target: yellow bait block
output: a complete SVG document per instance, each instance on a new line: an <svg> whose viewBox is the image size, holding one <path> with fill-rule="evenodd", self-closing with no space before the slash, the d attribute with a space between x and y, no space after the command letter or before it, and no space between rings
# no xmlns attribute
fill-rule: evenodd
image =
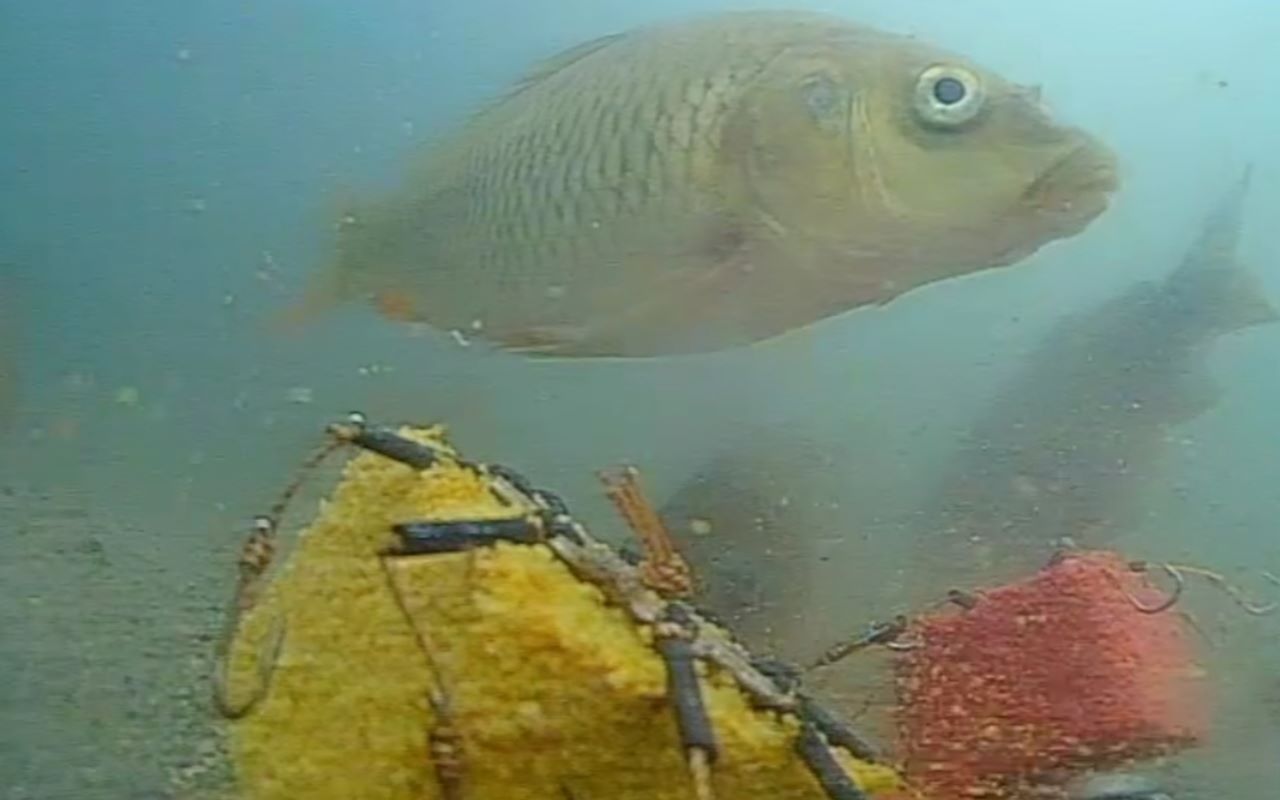
<svg viewBox="0 0 1280 800"><path fill-rule="evenodd" d="M219 690L226 707L239 709L230 731L234 763L243 794L252 800L676 800L759 797L786 800L887 796L904 791L897 773L788 681L764 673L732 637L687 606L645 586L638 568L574 523L558 500L504 469L467 463L446 443L439 428L376 429L357 418L330 429L340 441L361 447L278 573L258 586L263 571L241 562L241 589L225 643Z"/></svg>

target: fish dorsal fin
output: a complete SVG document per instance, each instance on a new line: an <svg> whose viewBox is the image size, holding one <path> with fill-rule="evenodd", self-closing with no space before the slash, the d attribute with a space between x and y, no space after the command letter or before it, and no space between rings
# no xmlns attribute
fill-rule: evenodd
<svg viewBox="0 0 1280 800"><path fill-rule="evenodd" d="M509 99L540 83L556 73L626 37L627 33L613 33L578 44L536 63L530 68L508 89L499 102Z"/></svg>
<svg viewBox="0 0 1280 800"><path fill-rule="evenodd" d="M1261 280L1241 264L1237 256L1237 248L1242 226L1245 200L1251 179L1253 165L1249 165L1209 216L1179 269L1173 276L1173 285L1183 294L1201 296L1212 294L1216 299L1215 325L1219 330L1232 331L1280 321L1280 314L1268 298Z"/></svg>
<svg viewBox="0 0 1280 800"><path fill-rule="evenodd" d="M1188 253L1183 266L1184 270L1210 267L1223 267L1234 261L1243 219L1244 205L1251 181L1252 169L1252 163L1244 169L1242 175L1222 198L1201 229L1201 233Z"/></svg>

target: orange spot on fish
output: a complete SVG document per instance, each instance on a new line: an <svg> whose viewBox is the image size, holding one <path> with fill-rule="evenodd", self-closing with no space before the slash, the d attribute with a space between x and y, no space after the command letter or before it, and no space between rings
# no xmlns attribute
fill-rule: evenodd
<svg viewBox="0 0 1280 800"><path fill-rule="evenodd" d="M409 295L403 292L395 291L387 291L376 294L374 298L374 304L380 314L394 320L404 322L410 322L416 320L413 302Z"/></svg>

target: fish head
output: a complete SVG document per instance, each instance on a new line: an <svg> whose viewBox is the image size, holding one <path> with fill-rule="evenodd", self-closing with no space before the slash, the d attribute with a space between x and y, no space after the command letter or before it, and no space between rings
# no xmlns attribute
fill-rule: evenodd
<svg viewBox="0 0 1280 800"><path fill-rule="evenodd" d="M1051 240L1077 234L1104 211L1118 184L1116 157L1102 142L1085 131L1056 122L1041 103L1039 89L1017 85L969 61L906 37L863 33L792 47L763 70L752 89L746 181L763 216L787 236L824 240L825 251L849 255L863 278L894 282L900 291L942 278L1018 261ZM848 260L828 259L828 269L848 269Z"/></svg>

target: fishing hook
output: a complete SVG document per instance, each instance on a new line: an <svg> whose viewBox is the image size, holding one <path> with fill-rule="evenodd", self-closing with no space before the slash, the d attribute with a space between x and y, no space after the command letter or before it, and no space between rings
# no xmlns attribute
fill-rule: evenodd
<svg viewBox="0 0 1280 800"><path fill-rule="evenodd" d="M1145 614L1156 614L1161 613L1173 607L1180 599L1185 587L1185 580L1181 572L1171 564L1161 563L1161 568L1175 581L1175 586L1172 592L1161 602L1151 605L1144 604L1121 586L1122 591L1131 605L1138 611ZM1130 564L1130 569L1136 573L1148 573L1148 565L1144 562L1135 562Z"/></svg>
<svg viewBox="0 0 1280 800"><path fill-rule="evenodd" d="M1187 565L1177 565L1176 569L1192 574L1200 576L1225 593L1248 614L1255 616L1266 616L1280 609L1280 604L1275 602L1267 603L1256 603L1249 600L1239 588L1227 580L1225 576L1220 573L1199 567ZM1275 577L1264 571L1263 576L1275 582Z"/></svg>
<svg viewBox="0 0 1280 800"><path fill-rule="evenodd" d="M229 687L228 664L235 639L239 634L244 617L256 606L264 588L266 574L274 559L276 551L276 537L280 521L293 498L299 493L306 480L332 453L345 444L340 438L320 447L306 459L266 514L255 519L252 531L242 547L237 561L238 575L235 590L215 646L213 676L213 701L218 713L226 719L237 720L246 716L262 702L269 692L284 643L286 633L284 621L277 620L272 623L265 650L259 653L257 683L247 697L239 702L232 701Z"/></svg>

